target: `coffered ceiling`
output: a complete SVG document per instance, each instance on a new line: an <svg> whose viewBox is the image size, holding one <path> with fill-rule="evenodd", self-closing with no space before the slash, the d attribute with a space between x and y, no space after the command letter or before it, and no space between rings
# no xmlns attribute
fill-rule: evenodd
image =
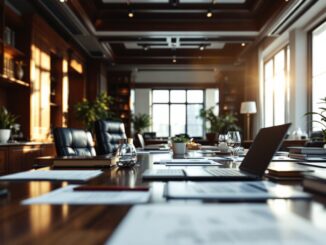
<svg viewBox="0 0 326 245"><path fill-rule="evenodd" d="M62 23L92 56L103 57L109 60L111 64L128 66L141 65L167 65L171 64L194 65L209 65L232 66L241 64L243 54L269 36L279 35L304 11L305 11L318 0L167 0L67 0L63 3L59 0L32 0L38 5L42 6Z"/></svg>

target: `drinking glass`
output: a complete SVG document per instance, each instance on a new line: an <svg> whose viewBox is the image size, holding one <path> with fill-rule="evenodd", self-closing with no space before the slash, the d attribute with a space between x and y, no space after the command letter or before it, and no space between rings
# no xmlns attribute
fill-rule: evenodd
<svg viewBox="0 0 326 245"><path fill-rule="evenodd" d="M228 131L227 136L227 143L230 148L231 148L231 152L233 156L236 156L238 152L238 150L241 145L241 139L239 131Z"/></svg>
<svg viewBox="0 0 326 245"><path fill-rule="evenodd" d="M222 143L223 142L227 143L227 138L228 138L227 134L219 134L218 141L218 143Z"/></svg>

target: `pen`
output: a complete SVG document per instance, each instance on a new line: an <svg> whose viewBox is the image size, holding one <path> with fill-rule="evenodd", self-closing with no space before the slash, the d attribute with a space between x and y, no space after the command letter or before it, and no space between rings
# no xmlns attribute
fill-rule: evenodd
<svg viewBox="0 0 326 245"><path fill-rule="evenodd" d="M148 191L149 189L149 187L135 187L117 186L79 186L74 188L74 191Z"/></svg>

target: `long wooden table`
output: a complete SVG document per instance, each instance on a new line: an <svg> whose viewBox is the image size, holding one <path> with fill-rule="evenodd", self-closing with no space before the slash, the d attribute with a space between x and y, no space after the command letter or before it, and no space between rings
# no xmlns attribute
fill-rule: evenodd
<svg viewBox="0 0 326 245"><path fill-rule="evenodd" d="M57 188L67 185L67 182L32 181L32 182L25 181L23 182L0 182L0 186L6 186L10 193L7 197L0 197L0 244L102 244L107 240L128 211L131 205L88 205L84 206L62 205L39 205L25 206L21 205L21 201L27 198L39 196ZM138 155L139 164L134 169L119 169L115 167L110 169L106 169L102 175L90 181L88 183L103 185L145 186L150 185L152 193L150 203L165 203L170 204L162 196L164 182L142 182L141 175L145 169L156 167L151 163L160 159L169 157L169 154ZM273 211L282 213L293 212L310 221L318 227L326 230L326 213L325 208L326 200L325 196L313 195L313 201L307 201L271 200L266 203L271 207ZM224 167L235 167L238 165L227 161ZM299 189L301 188L298 182L288 183Z"/></svg>

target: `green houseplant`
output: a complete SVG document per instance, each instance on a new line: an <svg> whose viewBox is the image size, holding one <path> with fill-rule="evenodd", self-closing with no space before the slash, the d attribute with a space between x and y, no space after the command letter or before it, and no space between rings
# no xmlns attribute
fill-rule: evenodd
<svg viewBox="0 0 326 245"><path fill-rule="evenodd" d="M178 155L182 155L186 153L187 147L186 149L186 145L189 141L189 138L186 137L182 135L180 136L176 136L171 138L172 144L172 146L173 154Z"/></svg>
<svg viewBox="0 0 326 245"><path fill-rule="evenodd" d="M209 122L209 127L206 131L213 133L227 133L227 131L234 130L238 130L240 129L237 123L238 120L234 115L230 114L221 115L217 115L214 113L214 109L215 108L211 107L208 109L201 109L200 112L199 116L204 120Z"/></svg>
<svg viewBox="0 0 326 245"><path fill-rule="evenodd" d="M17 118L17 117L10 113L9 113L5 107L1 107L0 110L0 141L1 143L5 143L9 140L11 131L11 128L15 122Z"/></svg>
<svg viewBox="0 0 326 245"><path fill-rule="evenodd" d="M114 118L114 113L110 111L110 106L112 103L112 98L109 96L104 92L103 92L96 97L94 101L90 101L84 98L83 101L76 104L75 107L76 114L78 119L82 121L86 129L87 130L93 132L94 122L101 119L110 119Z"/></svg>
<svg viewBox="0 0 326 245"><path fill-rule="evenodd" d="M320 121L314 120L312 121L321 125L322 127L321 132L322 130L323 137L323 141L326 142L326 97L324 98L322 98L320 104L322 104L323 105L319 107L320 111L321 112L309 112L304 115L318 115L320 117Z"/></svg>
<svg viewBox="0 0 326 245"><path fill-rule="evenodd" d="M143 130L147 128L151 125L151 117L147 114L143 113L145 114L138 113L140 114L133 115L132 120L134 127L135 133L142 133Z"/></svg>

